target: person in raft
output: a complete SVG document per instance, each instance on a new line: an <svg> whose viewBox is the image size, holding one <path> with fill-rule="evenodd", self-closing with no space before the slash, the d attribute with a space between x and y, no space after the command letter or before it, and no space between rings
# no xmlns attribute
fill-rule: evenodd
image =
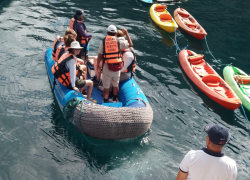
<svg viewBox="0 0 250 180"><path fill-rule="evenodd" d="M69 49L72 42L75 41L75 37L77 36L70 34L68 35L66 35L63 37L64 41L64 45L58 47L57 51L56 52L56 61L58 61L61 57L64 54L68 52L68 48ZM85 80L87 79L87 68L85 64L84 66L84 61L82 59L78 58L77 57L77 61L81 66ZM86 90L84 88L84 94L86 94ZM73 29L72 31L74 31Z"/></svg>
<svg viewBox="0 0 250 180"><path fill-rule="evenodd" d="M130 38L126 29L123 29L128 40L128 43L125 43L125 41L119 42L119 41L116 37L117 30L116 26L112 25L110 25L107 30L107 35L101 42L98 50L97 65L98 69L98 73L100 73L101 69L99 65L102 60L103 62L102 75L102 79L104 91L103 90L104 103L108 103L109 89L111 83L113 86L113 98L109 100L111 101L109 102L119 102L118 97L119 88L118 85L119 85L120 71L122 69L123 65L121 50L122 49L126 49L133 46L132 42Z"/></svg>
<svg viewBox="0 0 250 180"><path fill-rule="evenodd" d="M135 70L136 62L136 58L134 50L131 46L130 48L125 49L121 49L122 53L122 57L124 64L123 68L121 70L120 79L119 81L121 82L130 79L132 77L133 73ZM124 34L122 30L117 30L117 35L119 42L123 41L127 41L124 36Z"/></svg>
<svg viewBox="0 0 250 180"><path fill-rule="evenodd" d="M58 47L64 45L64 36L70 35L71 35L75 36L75 39L77 35L75 31L71 29L67 29L65 32L65 33L63 37L59 36L57 36L55 40L54 39L52 54L52 58L55 62L56 61L58 60L56 56L56 52L58 48Z"/></svg>
<svg viewBox="0 0 250 180"><path fill-rule="evenodd" d="M81 69L81 65L78 64L77 61L76 55L80 53L80 51L82 48L79 43L80 42L74 41L73 41L70 46L67 53L63 54L61 58L52 66L52 72L55 78L62 84L68 88L82 93L87 85L87 99L95 103L98 101L91 99L91 96L93 88L93 82L90 80L85 80L82 76ZM79 90L80 87L80 92Z"/></svg>
<svg viewBox="0 0 250 180"><path fill-rule="evenodd" d="M223 147L229 140L229 133L226 128L220 125L210 124L205 126L204 130L207 134L206 141L207 147L200 150L192 150L187 153L184 158L180 164L179 168L179 172L175 180L231 180L235 180L237 176L237 171L236 162L232 159L226 156L221 152Z"/></svg>
<svg viewBox="0 0 250 180"><path fill-rule="evenodd" d="M81 9L77 9L74 16L70 21L69 26L69 28L74 30L77 34L77 38L76 39L80 44L83 47L85 47L86 43L92 38L92 34L91 33L87 33L87 29L85 24L83 22L85 15L84 11ZM83 48L77 57L80 58L82 58L83 54L85 53L84 50ZM90 46L86 47L86 54L88 53L89 47Z"/></svg>

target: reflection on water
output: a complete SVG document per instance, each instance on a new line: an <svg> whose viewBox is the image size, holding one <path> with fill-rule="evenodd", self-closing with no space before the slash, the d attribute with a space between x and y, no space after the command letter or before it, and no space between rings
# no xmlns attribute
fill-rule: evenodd
<svg viewBox="0 0 250 180"><path fill-rule="evenodd" d="M203 51L205 46L205 40L203 39L204 40L199 40L190 35L180 28L178 28L178 31L183 35L186 40L187 38L188 44L188 49L198 50L199 51Z"/></svg>

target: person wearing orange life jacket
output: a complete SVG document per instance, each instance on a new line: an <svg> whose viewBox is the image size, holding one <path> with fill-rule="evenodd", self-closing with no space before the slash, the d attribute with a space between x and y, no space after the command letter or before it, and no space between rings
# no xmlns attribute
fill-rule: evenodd
<svg viewBox="0 0 250 180"><path fill-rule="evenodd" d="M124 64L123 68L121 70L120 79L119 81L121 82L129 79L133 76L133 72L135 71L136 62L136 58L134 50L131 46L130 48L125 49L121 49L122 52L122 56ZM117 30L117 36L119 40L119 42L124 41L126 41L124 35L124 34L121 30Z"/></svg>
<svg viewBox="0 0 250 180"><path fill-rule="evenodd" d="M63 38L64 44L62 45L57 48L55 57L55 61L58 61L62 55L68 52L68 49L73 41L75 41L75 36L73 35L65 35Z"/></svg>
<svg viewBox="0 0 250 180"><path fill-rule="evenodd" d="M55 78L62 84L68 88L74 90L78 92L83 92L85 86L87 86L88 87L87 92L87 99L95 103L96 103L96 101L91 99L91 97L93 86L93 82L90 80L83 80L83 79L79 72L81 71L81 66L77 63L77 59L76 55L80 53L80 51L82 48L77 41L73 41L70 46L67 53L63 54L61 58L56 62L54 66L52 66L52 72ZM79 87L81 91L78 90ZM75 76L79 75L78 76L78 77Z"/></svg>
<svg viewBox="0 0 250 180"><path fill-rule="evenodd" d="M127 43L123 42L120 43L118 39L116 37L117 29L114 25L110 25L107 30L107 35L101 42L98 50L97 65L98 69L98 73L100 73L101 69L99 65L102 60L103 62L102 77L104 92L103 90L104 103L108 103L109 89L111 83L113 86L113 98L109 100L111 101L109 102L117 102L119 101L117 95L118 97L119 87L120 69L122 69L122 64L123 64L122 60L121 49L126 49L133 46L132 42L130 38L126 29L123 29L124 34L127 36L128 41Z"/></svg>
<svg viewBox="0 0 250 180"><path fill-rule="evenodd" d="M84 48L88 40L92 38L92 34L91 33L87 33L87 30L85 24L83 22L85 15L84 11L81 9L77 9L74 16L70 21L69 26L70 29L76 30L75 31L77 34L77 39L76 39L80 44ZM85 53L83 48L82 50L78 56L76 57L82 58L82 55ZM89 46L87 47L86 48L86 55L89 49Z"/></svg>
<svg viewBox="0 0 250 180"><path fill-rule="evenodd" d="M52 54L52 58L55 62L56 61L58 60L56 56L56 52L59 46L62 46L64 44L64 36L70 35L68 34L70 34L76 37L77 35L75 31L70 29L67 29L65 32L65 34L63 37L59 36L57 36L55 40L54 39Z"/></svg>
<svg viewBox="0 0 250 180"><path fill-rule="evenodd" d="M75 41L75 37L77 36L70 34L69 35L65 35L64 38L64 45L58 47L58 48L56 52L56 61L58 61L62 55L68 52L68 49L73 41ZM83 60L78 58L77 61L81 66L83 71L83 72L85 78L84 78L86 81L87 77L87 68L84 64L84 61ZM73 29L72 31L74 31Z"/></svg>

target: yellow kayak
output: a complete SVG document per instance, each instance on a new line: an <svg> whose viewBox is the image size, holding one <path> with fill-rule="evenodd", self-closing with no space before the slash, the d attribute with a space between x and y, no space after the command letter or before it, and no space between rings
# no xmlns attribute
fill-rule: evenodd
<svg viewBox="0 0 250 180"><path fill-rule="evenodd" d="M153 4L150 9L150 15L153 21L160 27L166 31L170 33L174 32L178 27L177 23L175 21L170 14L166 9L166 5L154 4Z"/></svg>

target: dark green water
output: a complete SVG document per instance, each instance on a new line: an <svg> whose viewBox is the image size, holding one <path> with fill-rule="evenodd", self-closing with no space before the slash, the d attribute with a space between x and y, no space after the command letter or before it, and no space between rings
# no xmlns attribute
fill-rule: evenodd
<svg viewBox="0 0 250 180"><path fill-rule="evenodd" d="M220 123L229 128L231 135L231 140L224 150L226 154L237 161L239 180L245 180L249 179L250 152L249 137L250 125L244 117L242 111L238 109L234 111L226 110L208 98L191 83L181 70L176 55L176 49L167 33L155 25L149 17L149 5L142 3L138 0L117 1L111 0L102 2L98 0L85 1L81 0L47 0L41 1L19 0L0 0L0 40L1 44L0 53L0 154L0 180L52 180L121 179L166 179L170 180L175 179L180 162L186 153L192 149L199 149L205 145L205 135L202 128L208 123ZM56 36L64 33L76 8L83 8L87 15L85 22L89 31L93 33L90 54L96 55L100 41L104 36L108 25L115 24L120 28L124 27L128 29L138 55L138 65L135 78L149 100L154 112L154 118L151 128L146 134L139 138L131 140L111 142L85 138L76 128L64 119L50 87L44 60L44 53L52 44ZM179 5L187 10L195 17L208 33L207 40L210 50L217 60L213 59L208 50L204 41L195 40L183 32L177 31L177 41L180 48L186 47L198 53L205 54L207 60L221 76L224 65L220 65L232 63L246 72L250 73L249 49L250 29L249 15L250 1L243 1L207 0L209 1L192 0L179 3L172 3L167 6L171 14ZM93 142L99 146L92 145Z"/></svg>

